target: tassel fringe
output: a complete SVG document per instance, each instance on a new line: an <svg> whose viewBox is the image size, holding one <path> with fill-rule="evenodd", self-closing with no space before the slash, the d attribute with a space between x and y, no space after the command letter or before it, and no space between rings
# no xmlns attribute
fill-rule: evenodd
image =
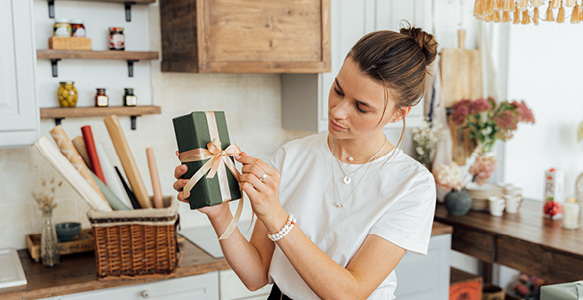
<svg viewBox="0 0 583 300"><path fill-rule="evenodd" d="M474 6L474 16L478 17L483 16L484 5L484 1L486 0L476 0Z"/></svg>
<svg viewBox="0 0 583 300"><path fill-rule="evenodd" d="M505 11L503 11L502 22L507 23L507 22L511 22L512 20L509 12Z"/></svg>
<svg viewBox="0 0 583 300"><path fill-rule="evenodd" d="M577 4L577 0L566 0L565 2L565 6L569 7L573 7Z"/></svg>
<svg viewBox="0 0 583 300"><path fill-rule="evenodd" d="M565 9L563 5L563 1L561 1L561 5L557 16L557 23L564 23L565 19Z"/></svg>
<svg viewBox="0 0 583 300"><path fill-rule="evenodd" d="M521 24L525 25L530 23L530 17L527 10L524 10L522 14L522 20Z"/></svg>
<svg viewBox="0 0 583 300"><path fill-rule="evenodd" d="M511 12L515 10L514 0L505 0L504 2L503 11Z"/></svg>
<svg viewBox="0 0 583 300"><path fill-rule="evenodd" d="M543 0L533 0L531 1L533 6L538 8L539 7L543 5L543 3L544 5Z"/></svg>
<svg viewBox="0 0 583 300"><path fill-rule="evenodd" d="M491 15L494 11L494 4L495 0L485 0L486 2L484 10L484 14L489 15Z"/></svg>
<svg viewBox="0 0 583 300"><path fill-rule="evenodd" d="M576 4L573 9L570 21L572 24L576 24L580 22L579 10L579 6L580 5Z"/></svg>
<svg viewBox="0 0 583 300"><path fill-rule="evenodd" d="M549 1L548 9L547 9L545 21L549 21L550 22L555 21L553 14L553 10L551 2Z"/></svg>
<svg viewBox="0 0 583 300"><path fill-rule="evenodd" d="M520 12L516 9L515 8L513 20L513 24L520 24Z"/></svg>
<svg viewBox="0 0 583 300"><path fill-rule="evenodd" d="M534 8L534 12L533 16L532 21L535 25L539 25L539 11L538 7L536 7Z"/></svg>
<svg viewBox="0 0 583 300"><path fill-rule="evenodd" d="M559 0L552 0L551 3L552 8L555 9L559 8L560 7L560 3Z"/></svg>
<svg viewBox="0 0 583 300"><path fill-rule="evenodd" d="M518 2L517 9L520 11L525 11L527 8L528 0L521 0Z"/></svg>

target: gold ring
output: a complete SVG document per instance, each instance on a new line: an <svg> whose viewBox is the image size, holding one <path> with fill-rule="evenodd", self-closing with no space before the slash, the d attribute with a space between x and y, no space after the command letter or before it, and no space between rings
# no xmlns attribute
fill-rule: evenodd
<svg viewBox="0 0 583 300"><path fill-rule="evenodd" d="M269 173L265 172L258 178L263 182L264 182L268 175L268 174Z"/></svg>

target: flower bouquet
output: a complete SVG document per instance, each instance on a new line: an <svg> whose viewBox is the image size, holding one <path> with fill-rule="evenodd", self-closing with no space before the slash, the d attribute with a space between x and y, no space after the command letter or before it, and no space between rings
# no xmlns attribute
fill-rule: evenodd
<svg viewBox="0 0 583 300"><path fill-rule="evenodd" d="M412 129L412 134L413 140L415 147L416 159L422 164L430 170L431 159L432 160L435 153L436 145L443 133L441 126L437 125L433 126L428 120L424 120L420 127Z"/></svg>
<svg viewBox="0 0 583 300"><path fill-rule="evenodd" d="M513 137L513 133L517 128L518 123L535 123L532 111L527 106L524 101L519 102L515 101L511 102L505 101L498 103L491 97L487 99L481 98L473 101L465 99L458 102L453 106L452 121L458 126L463 126L470 129L470 138L474 139L478 145L475 151L476 155L476 160L469 170L470 174L474 175L476 183L483 185L494 171L497 160L492 153L493 148L497 140L505 141Z"/></svg>

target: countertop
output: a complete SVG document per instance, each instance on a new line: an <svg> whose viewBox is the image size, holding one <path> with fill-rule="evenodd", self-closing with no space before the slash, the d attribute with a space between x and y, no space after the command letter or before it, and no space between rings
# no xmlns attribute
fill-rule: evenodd
<svg viewBox="0 0 583 300"><path fill-rule="evenodd" d="M197 275L213 271L226 270L230 268L224 258L214 258L187 240L183 240L178 244L183 255L179 266L173 274L137 279L115 279L97 280L96 275L95 258L93 252L89 252L62 256L60 264L52 269L32 260L26 249L20 250L18 252L28 283L23 286L0 289L0 298L7 300L14 299L35 299L89 291L122 286ZM438 222L434 222L431 235L452 234L452 227Z"/></svg>

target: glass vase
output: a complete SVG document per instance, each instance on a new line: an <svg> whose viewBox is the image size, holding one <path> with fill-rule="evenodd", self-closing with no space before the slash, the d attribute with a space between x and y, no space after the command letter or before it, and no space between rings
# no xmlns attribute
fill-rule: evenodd
<svg viewBox="0 0 583 300"><path fill-rule="evenodd" d="M59 254L57 238L54 224L53 223L53 209L44 207L46 209L41 209L42 215L41 247L41 259L43 265L52 267L59 263Z"/></svg>
<svg viewBox="0 0 583 300"><path fill-rule="evenodd" d="M484 185L492 175L495 169L497 161L497 158L492 150L493 147L486 147L482 145L478 145L475 151L475 161L469 169L469 173L473 175L474 179L472 180L479 185Z"/></svg>

